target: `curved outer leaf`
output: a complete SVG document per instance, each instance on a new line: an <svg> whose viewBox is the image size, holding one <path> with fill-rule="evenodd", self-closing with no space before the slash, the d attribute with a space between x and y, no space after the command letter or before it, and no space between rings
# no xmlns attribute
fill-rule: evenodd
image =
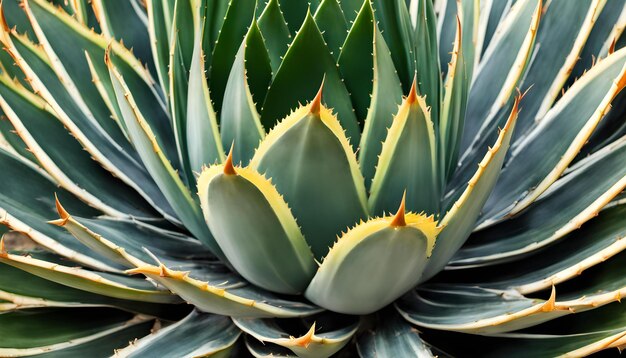
<svg viewBox="0 0 626 358"><path fill-rule="evenodd" d="M63 187L91 206L111 216L124 217L132 216L148 219L158 216L139 195L114 178L90 158L89 154L83 151L81 146L69 135L52 110L48 107L46 102L30 92L19 84L2 77L0 81L0 107L15 128L17 134L22 138L43 168Z"/></svg>
<svg viewBox="0 0 626 358"><path fill-rule="evenodd" d="M144 302L123 300L73 288L53 282L5 264L0 264L0 301L5 300L12 303L3 307L0 303L0 312L7 311L32 309L42 307L67 307L71 308L90 307L116 307L127 311L136 312L163 317L172 311L172 305L166 304L156 304ZM16 282L21 283L16 286Z"/></svg>
<svg viewBox="0 0 626 358"><path fill-rule="evenodd" d="M16 156L28 161L35 163L38 161L33 154L27 150L27 146L19 136L15 132L13 125L8 121L0 121L0 148Z"/></svg>
<svg viewBox="0 0 626 358"><path fill-rule="evenodd" d="M36 37L28 19L28 18L23 10L19 5L21 4L16 1L3 1L2 6L2 10L7 16L7 23L9 28L15 28L21 33L23 33L31 39L35 39Z"/></svg>
<svg viewBox="0 0 626 358"><path fill-rule="evenodd" d="M72 98L51 68L44 53L22 37L16 35L13 31L9 33L7 28L0 25L0 39L16 62L30 80L30 84L46 102L50 105L64 125L89 153L106 169L137 191L157 210L170 220L176 221L175 214L143 166L130 154L125 152L116 144L110 141L102 129L88 119L79 106L75 104ZM125 51L119 44L112 42L112 46L117 49L122 58L127 58ZM6 23L1 11L0 22ZM133 59L126 59L130 64ZM69 25L76 25L70 21Z"/></svg>
<svg viewBox="0 0 626 358"><path fill-rule="evenodd" d="M45 261L32 256L22 256L8 253L3 249L0 253L0 262L4 263L51 281L71 287L115 298L138 301L157 303L179 303L180 299L168 291L157 291L152 284L145 280L121 276L114 274L98 273L81 268L65 266L58 262Z"/></svg>
<svg viewBox="0 0 626 358"><path fill-rule="evenodd" d="M316 98L308 106L303 106L291 114L272 130L261 144L251 162L250 167L272 179L279 192L285 196L285 200L291 207L294 214L302 228L303 233L315 256L318 260L326 254L329 246L341 231L367 215L365 187L355 156L337 118L325 107L321 105L321 89Z"/></svg>
<svg viewBox="0 0 626 358"><path fill-rule="evenodd" d="M282 327L277 319L247 319L237 318L233 319L234 323L243 331L265 344L270 343L286 348L293 352L299 357L307 358L308 357L329 357L336 353L345 346L357 331L359 325L359 321L358 317L342 316L332 313L328 313L317 316L307 317L304 323L313 322L308 332L299 337L295 337ZM316 327L321 327L317 331Z"/></svg>
<svg viewBox="0 0 626 358"><path fill-rule="evenodd" d="M597 217L584 224L581 229L573 231L557 243L522 260L504 264L495 267L489 267L451 271L448 280L456 282L456 273L468 277L472 277L471 282L478 282L479 286L500 289L514 289L523 294L534 293L577 277L587 270L594 270L598 266L607 266L603 262L622 252L626 247L626 228L623 223L623 219L626 214L626 205L620 204L602 210ZM606 279L615 279L610 276Z"/></svg>
<svg viewBox="0 0 626 358"><path fill-rule="evenodd" d="M198 173L202 170L202 166L222 162L225 158L217 122L217 117L215 113L209 91L208 84L205 74L205 55L202 49L204 31L203 27L210 26L205 23L198 25L195 35L193 55L190 65L186 109L186 131L185 136L187 144L186 151L192 172Z"/></svg>
<svg viewBox="0 0 626 358"><path fill-rule="evenodd" d="M291 298L282 298L271 293L252 286L230 288L219 285L214 285L189 277L194 273L175 271L167 268L163 265L159 266L145 265L127 272L132 273L141 273L160 283L177 294L182 298L202 311L228 316L257 318L264 317L298 317L311 315L324 310L307 303L296 301Z"/></svg>
<svg viewBox="0 0 626 358"><path fill-rule="evenodd" d="M432 120L424 98L417 95L417 83L415 79L409 94L400 107L387 134L378 162L370 190L369 205L371 212L375 215L380 215L393 209L405 191L409 210L431 214L438 214L441 188L439 176L439 165L436 139Z"/></svg>
<svg viewBox="0 0 626 358"><path fill-rule="evenodd" d="M357 340L357 346L360 357L366 358L389 357L405 357L428 358L435 357L428 346L422 339L415 328L401 318L398 313L392 309L382 311L376 315L376 325L374 329L363 333Z"/></svg>
<svg viewBox="0 0 626 358"><path fill-rule="evenodd" d="M119 106L123 114L123 119L129 131L129 134L145 165L181 220L194 236L209 246L213 253L218 256L223 257L221 250L215 241L204 222L199 205L163 153L154 138L154 134L135 104L133 96L126 85L121 75L110 61L107 63L114 86Z"/></svg>
<svg viewBox="0 0 626 358"><path fill-rule="evenodd" d="M553 185L551 189L536 203L518 216L476 233L468 245L460 250L450 264L456 266L492 265L498 262L513 260L558 240L567 234L575 230L598 213L605 205L626 188L626 166L622 165L626 157L626 136L603 150L594 154L593 158L577 170L569 174ZM572 198L572 192L577 194Z"/></svg>
<svg viewBox="0 0 626 358"><path fill-rule="evenodd" d="M573 69L568 80L567 84L573 83L576 79L581 77L586 71L592 68L597 59L604 57L608 54L612 43L615 39L619 39L625 30L626 18L626 4L619 1L612 0L608 0L599 15L580 54L579 59Z"/></svg>
<svg viewBox="0 0 626 358"><path fill-rule="evenodd" d="M263 35L270 59L273 73L276 73L282 61L282 57L286 53L288 46L291 42L291 34L280 9L279 0L269 0L258 19L258 25Z"/></svg>
<svg viewBox="0 0 626 358"><path fill-rule="evenodd" d="M562 93L565 83L577 62L585 44L607 1L603 0L586 0L573 7L569 2L560 0L552 2L547 7L537 34L536 44L532 64L530 64L522 85L525 88L532 86L525 98L525 105L519 119L514 142L523 137L539 122L543 120L555 101Z"/></svg>
<svg viewBox="0 0 626 358"><path fill-rule="evenodd" d="M493 334L512 331L534 326L541 323L572 313L569 305L557 302L554 288L549 300L531 299L527 298L514 291L491 290L472 286L459 286L440 284L422 286L416 291L408 294L396 303L398 309L405 319L412 323L423 327L477 334Z"/></svg>
<svg viewBox="0 0 626 358"><path fill-rule="evenodd" d="M23 7L30 21L39 42L50 60L50 64L75 103L82 111L87 118L101 129L108 138L119 146L128 151L131 147L116 124L109 119L110 113L108 109L91 81L87 80L89 72L88 66L84 59L83 44L90 44L88 40L83 43L78 42L85 39L67 23L74 22L74 26L88 28L77 19L58 9L46 1L32 0L23 2ZM66 46L71 42L75 46ZM82 44L76 46L76 42ZM100 48L101 54L104 49Z"/></svg>
<svg viewBox="0 0 626 358"><path fill-rule="evenodd" d="M371 220L357 225L339 238L323 261L305 293L305 297L313 302L333 311L350 314L369 314L392 302L417 284L432 252L436 237L440 231L433 218L410 213L405 216L404 199L395 217L389 216Z"/></svg>
<svg viewBox="0 0 626 358"><path fill-rule="evenodd" d="M480 156L493 137L488 137L487 143L481 139L489 134L493 134L496 128L502 124L498 119L502 119L497 114L510 105L516 87L521 79L530 60L542 10L542 1L536 0L521 0L516 2L510 12L499 26L496 34L477 69L469 94L461 150L462 154L461 159L462 165L468 167L469 174L480 160ZM468 179L463 176L457 184Z"/></svg>
<svg viewBox="0 0 626 358"><path fill-rule="evenodd" d="M277 357L284 358L297 358L298 356L288 349L271 343L267 343L261 342L249 335L245 335L245 345L249 353L253 356L257 358L273 358Z"/></svg>
<svg viewBox="0 0 626 358"><path fill-rule="evenodd" d="M64 356L103 356L125 344L130 340L143 336L149 333L154 320L141 316L136 316L109 308L94 308L66 309L40 309L10 312L0 315L0 333L3 338L0 350L0 355L7 357L42 355L46 354Z"/></svg>
<svg viewBox="0 0 626 358"><path fill-rule="evenodd" d="M567 316L537 327L525 333L511 333L494 336L482 336L453 333L447 333L429 334L427 338L435 344L443 344L456 341L455 345L448 345L450 354L459 355L475 355L483 357L525 357L529 356L538 357L583 357L610 348L620 348L625 342L626 332L624 318L624 305L616 303L589 312Z"/></svg>
<svg viewBox="0 0 626 358"><path fill-rule="evenodd" d="M261 115L262 124L268 129L287 115L291 109L295 108L299 103L312 98L319 87L320 82L324 79L324 102L336 112L342 127L354 148L359 143L360 131L356 117L353 111L349 93L343 83L335 62L313 18L309 13L289 48L280 67L273 80L266 97Z"/></svg>
<svg viewBox="0 0 626 358"><path fill-rule="evenodd" d="M244 165L248 164L260 142L265 136L265 131L261 124L253 96L249 76L256 76L262 86L266 89L271 79L271 72L270 61L260 32L257 24L254 20L244 41L240 47L233 65L226 88L222 108L220 124L222 143L233 145L233 161ZM257 93L258 98L263 98L263 93Z"/></svg>
<svg viewBox="0 0 626 358"><path fill-rule="evenodd" d="M450 210L446 214L440 222L443 229L437 240L437 244L423 275L422 282L427 280L442 270L456 252L466 241L474 226L482 207L489 196L494 185L495 185L508 149L518 114L518 103L521 98L517 97L514 106L505 126L500 132L498 138L493 147L489 149L480 163L478 169L467 185L466 189Z"/></svg>
<svg viewBox="0 0 626 358"><path fill-rule="evenodd" d="M124 220L116 220L105 218L89 219L71 216L57 198L56 205L59 218L49 223L62 227L72 234L76 239L93 251L125 267L131 268L149 263L159 263L155 259L155 255L169 263L178 264L182 262L184 267L197 269L197 265L206 265L210 272L211 265L202 259L211 257L210 251L198 241L185 235L152 226L138 221ZM232 280L232 276L218 276L211 279Z"/></svg>
<svg viewBox="0 0 626 358"><path fill-rule="evenodd" d="M494 199L486 204L483 227L501 220L505 214L510 216L518 213L531 204L557 180L573 160L610 107L610 103L626 85L626 49L622 49L600 63L572 86L532 131L514 148L498 183L494 189Z"/></svg>
<svg viewBox="0 0 626 358"><path fill-rule="evenodd" d="M118 271L116 267L99 255L87 250L69 235L50 225L46 224L46 220L54 216L54 199L52 193L56 192L67 202L69 207L85 216L98 215L98 212L88 207L64 190L60 190L50 177L38 167L25 159L21 159L0 149L0 168L11 168L3 173L3 189L0 193L0 224L6 225L14 230L25 233L36 242L52 251L69 258L84 265L106 271ZM28 203L26 207L24 203Z"/></svg>
<svg viewBox="0 0 626 358"><path fill-rule="evenodd" d="M400 310L407 319L416 324L426 327L472 333L486 333L490 334L511 331L532 326L564 315L579 314L621 300L626 294L626 282L621 271L626 259L626 254L623 252L583 273L574 279L558 286L559 294L558 299L553 285L552 293L547 301L527 298L514 289L491 289L473 283L461 284L436 284L419 288L416 292L403 298L398 304Z"/></svg>
<svg viewBox="0 0 626 358"><path fill-rule="evenodd" d="M169 355L187 358L203 356L226 356L239 337L241 333L228 317L221 316L194 311L186 317L180 321L130 344L127 348L116 351L115 357L125 358L159 356L165 356Z"/></svg>
<svg viewBox="0 0 626 358"><path fill-rule="evenodd" d="M231 153L225 165L213 166L204 170L198 181L198 190L205 219L219 244L229 261L240 274L256 285L275 292L294 294L302 292L314 274L315 264L314 258L289 208L272 183L256 171L245 168L233 168Z"/></svg>

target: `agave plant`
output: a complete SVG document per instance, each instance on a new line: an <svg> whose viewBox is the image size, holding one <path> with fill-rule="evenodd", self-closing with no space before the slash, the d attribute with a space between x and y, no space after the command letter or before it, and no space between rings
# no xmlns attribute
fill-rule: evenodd
<svg viewBox="0 0 626 358"><path fill-rule="evenodd" d="M333 355L370 357L457 356L582 356L608 348L626 346L626 310L618 303L626 291L626 196L626 108L619 92L626 85L625 4L622 0L441 0L92 0L88 1L4 0L1 4L0 106L4 120L0 121L0 223L36 242L37 249L0 243L0 356L118 356L145 357L237 356L326 357Z"/></svg>

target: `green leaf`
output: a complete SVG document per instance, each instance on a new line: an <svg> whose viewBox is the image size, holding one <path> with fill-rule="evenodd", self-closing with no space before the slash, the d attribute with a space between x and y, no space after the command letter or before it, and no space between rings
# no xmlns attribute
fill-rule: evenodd
<svg viewBox="0 0 626 358"><path fill-rule="evenodd" d="M508 110L511 101L515 94L515 89L526 71L527 65L531 57L542 11L542 2L537 0L521 0L516 2L511 10L500 24L497 35L492 41L475 73L468 99L467 109L465 118L463 138L461 144L461 163L473 171L487 146L494 138L487 135L495 133L496 128L502 125L505 118L496 114ZM468 179L464 177L459 183Z"/></svg>
<svg viewBox="0 0 626 358"><path fill-rule="evenodd" d="M357 338L356 342L360 356L364 358L389 357L411 357L424 358L435 357L428 346L419 335L419 331L401 318L398 313L391 309L386 309L375 315L375 328L366 332Z"/></svg>
<svg viewBox="0 0 626 358"><path fill-rule="evenodd" d="M584 45L584 46L564 88L568 87L584 74L584 72L592 68L597 59L604 57L608 54L612 41L618 37L623 38L619 33L623 33L619 24L621 20L626 12L626 4L616 1L606 1Z"/></svg>
<svg viewBox="0 0 626 358"><path fill-rule="evenodd" d="M153 279L177 294L183 299L203 311L226 316L255 318L262 317L300 317L319 313L322 309L298 300L293 296L282 297L251 285L230 287L223 284L214 285L208 282L190 277L194 273L175 271L167 268L163 265L159 266L146 265L128 272L133 273L141 273Z"/></svg>
<svg viewBox="0 0 626 358"><path fill-rule="evenodd" d="M5 14L7 22L8 28L16 28L19 33L23 33L27 36L32 39L37 38L24 11L19 5L21 4L17 1L3 1L2 6L2 10Z"/></svg>
<svg viewBox="0 0 626 358"><path fill-rule="evenodd" d="M93 9L102 33L109 39L113 38L123 42L128 48L132 48L137 57L150 68L151 73L156 74L155 68L155 64L152 57L151 43L148 28L149 24L149 20L138 1L95 0L90 2L89 7ZM88 2L83 0L82 2L86 3Z"/></svg>
<svg viewBox="0 0 626 358"><path fill-rule="evenodd" d="M206 24L204 29L203 50L206 57L205 66L208 70L212 61L213 52L215 48L221 30L224 24L225 18L230 5L230 1L219 1L201 0L201 4L200 13L203 13L202 7L206 7L204 14L206 18Z"/></svg>
<svg viewBox="0 0 626 358"><path fill-rule="evenodd" d="M213 53L211 65L209 69L210 75L210 81L209 85L214 101L215 106L218 112L222 109L224 93L228 80L236 55L252 21L255 15L256 0L230 0L226 14Z"/></svg>
<svg viewBox="0 0 626 358"><path fill-rule="evenodd" d="M166 200L140 162L134 150L125 151L117 144L112 142L110 137L95 123L88 118L67 91L62 83L52 69L46 56L38 47L13 32L4 38L5 44L24 72L31 80L31 85L56 113L60 121L81 144L89 154L106 169L137 191L152 205L161 213L170 220L176 221L175 216ZM138 82L144 81L140 77ZM152 101L152 107L156 107Z"/></svg>
<svg viewBox="0 0 626 358"><path fill-rule="evenodd" d="M364 1L358 0L341 0L340 4L344 14L345 19L349 22L352 22L357 16L360 10L364 3Z"/></svg>
<svg viewBox="0 0 626 358"><path fill-rule="evenodd" d="M299 358L293 352L286 348L270 343L261 342L249 335L245 335L245 344L250 354L251 354L255 357L264 358L273 358L277 357L284 358Z"/></svg>
<svg viewBox="0 0 626 358"><path fill-rule="evenodd" d="M515 260L521 256L545 246L562 238L590 219L626 187L626 167L622 165L626 157L626 136L617 142L595 154L577 169L555 183L549 192L525 211L510 219L475 233L468 245L460 250L452 261L452 265L458 266L473 265L491 265L498 262Z"/></svg>
<svg viewBox="0 0 626 358"><path fill-rule="evenodd" d="M457 17L459 12L457 8L458 2L457 0L444 0L438 12L437 36L439 47L439 58L440 64L445 64L451 62L451 49L453 48L456 35L457 21ZM411 17L413 22L417 23L417 2L420 0L411 0ZM447 74L447 69L445 65L441 69L444 76ZM497 2L506 2L507 0Z"/></svg>
<svg viewBox="0 0 626 358"><path fill-rule="evenodd" d="M418 0L416 21L413 39L414 43L415 69L420 93L425 96L425 101L429 105L434 124L438 128L439 122L441 87L441 73L438 53L436 17L433 6L433 2L429 0Z"/></svg>
<svg viewBox="0 0 626 358"><path fill-rule="evenodd" d="M494 189L494 197L484 207L484 226L502 219L505 214L516 214L531 204L557 180L576 156L604 115L610 109L610 103L626 84L626 49L622 49L603 61L574 84L541 120L514 148L498 183Z"/></svg>
<svg viewBox="0 0 626 358"><path fill-rule="evenodd" d="M495 334L527 328L571 313L569 304L557 302L554 289L548 300L527 298L512 290L507 291L492 289L488 289L472 285L436 284L427 284L406 295L396 303L398 310L409 322L427 328L477 334ZM574 309L580 307L570 307Z"/></svg>
<svg viewBox="0 0 626 358"><path fill-rule="evenodd" d="M78 356L104 356L108 354L114 349L119 348L131 340L148 334L154 321L143 317L134 317L130 314L110 308L52 309L43 308L34 310L10 312L0 315L0 333L3 338L0 349L0 356L20 356L43 355L47 357Z"/></svg>
<svg viewBox="0 0 626 358"><path fill-rule="evenodd" d="M350 142L354 147L359 143L360 131L348 92L342 81L334 59L325 44L323 38L312 17L309 13L289 49L280 68L276 74L265 99L261 116L262 123L266 129L271 128L301 103L312 98L324 78L324 102L336 112Z"/></svg>
<svg viewBox="0 0 626 358"><path fill-rule="evenodd" d="M231 71L225 92L221 116L221 133L222 143L233 146L232 152L234 163L248 164L260 142L265 136L265 131L261 124L257 108L259 106L271 79L271 73L270 60L257 25L254 21L237 55ZM261 100L256 102L253 93ZM255 88L250 84L256 84ZM252 92L255 89L257 93Z"/></svg>
<svg viewBox="0 0 626 358"><path fill-rule="evenodd" d="M155 65L161 87L164 93L169 93L169 79L168 70L170 54L170 42L169 42L173 17L173 6L176 1L164 0L147 0L146 5L149 23L148 28L152 55Z"/></svg>
<svg viewBox="0 0 626 358"><path fill-rule="evenodd" d="M157 303L177 303L181 302L177 296L168 291L157 290L151 283L140 278L136 278L110 273L97 272L76 267L66 266L72 263L61 261L49 255L38 256L36 252L29 252L27 257L0 251L0 262L7 264L47 280L78 289L102 295L121 299Z"/></svg>
<svg viewBox="0 0 626 358"><path fill-rule="evenodd" d="M374 75L374 65L377 59L374 57L373 61L366 60L375 56L374 51L375 34L374 31L374 16L370 1L364 1L361 9L352 26L342 47L338 62L339 68L346 87L350 94L357 119L361 120L366 117L369 105L372 100L370 96L373 92L372 79ZM397 77L392 63L393 72L392 79ZM389 53L388 48L384 56L388 57Z"/></svg>
<svg viewBox="0 0 626 358"><path fill-rule="evenodd" d="M416 72L416 55L414 51L414 31L408 11L405 0L374 0L372 2L376 16L376 20L380 22L380 28L385 40L388 45L401 82L402 82L404 92L408 92L413 78Z"/></svg>
<svg viewBox="0 0 626 358"><path fill-rule="evenodd" d="M69 232L79 241L92 250L111 260L129 268L135 267L140 264L150 263L157 264L154 258L155 256L166 262L186 265L190 267L195 267L207 262L203 260L211 257L210 251L197 240L186 235L164 229L134 220L124 220L104 218L97 218L91 219L71 216L57 199L56 204L59 220L50 222L64 228Z"/></svg>
<svg viewBox="0 0 626 358"><path fill-rule="evenodd" d="M24 159L35 163L38 161L33 154L28 151L28 147L15 131L15 129L9 120L6 120L6 116L4 113L0 112L0 133L0 145L4 150Z"/></svg>
<svg viewBox="0 0 626 358"><path fill-rule="evenodd" d="M514 1L512 0L507 0L503 1L491 1L488 3L488 7L480 9L481 14L480 16L478 37L476 46L477 58L478 60L482 56L490 44L497 29L497 27L509 11Z"/></svg>
<svg viewBox="0 0 626 358"><path fill-rule="evenodd" d="M202 313L198 311L194 311L186 317L180 321L134 342L126 348L116 352L117 355L130 358L137 357L164 356L170 355L180 357L217 356L227 356L241 333L228 317Z"/></svg>
<svg viewBox="0 0 626 358"><path fill-rule="evenodd" d="M374 74L371 100L365 121L360 145L359 160L360 167L365 179L366 186L369 187L374 177L379 156L382 150L383 142L387 136L387 132L393 122L393 114L397 111L402 100L401 84L397 76L389 51L379 30L376 28L373 53L374 63Z"/></svg>
<svg viewBox="0 0 626 358"><path fill-rule="evenodd" d="M328 47L336 60L339 57L341 49L348 31L348 25L339 4L338 0L322 0L314 15L314 19L324 38Z"/></svg>
<svg viewBox="0 0 626 358"><path fill-rule="evenodd" d="M231 155L225 165L213 166L204 170L198 181L198 190L205 219L220 246L235 269L245 278L256 285L275 292L290 294L297 294L302 292L314 274L315 266L313 255L286 203L270 181L256 171L246 168L234 168Z"/></svg>
<svg viewBox="0 0 626 358"><path fill-rule="evenodd" d="M183 180L192 185L194 177L188 154L187 135L187 108L190 70L194 52L194 34L196 34L194 24L201 21L194 17L194 11L192 1L188 0L175 0L170 45L169 70L169 90L168 95L171 118L178 156L183 172L181 176Z"/></svg>
<svg viewBox="0 0 626 358"><path fill-rule="evenodd" d="M315 303L332 311L350 314L368 314L380 309L392 302L417 284L432 252L436 237L440 230L433 218L411 213L405 215L404 199L395 217L387 216L360 223L339 238L321 264L305 293L305 297Z"/></svg>
<svg viewBox="0 0 626 358"><path fill-rule="evenodd" d="M592 30L597 21L606 1L588 0L581 3L577 6L572 6L566 1L558 1L547 7L537 34L537 45L533 57L533 61L529 66L527 73L520 87L525 88L531 88L524 99L524 109L520 114L514 142L525 137L538 121L542 121L558 97L562 95L562 89L572 69L575 65ZM556 32L555 29L563 29Z"/></svg>
<svg viewBox="0 0 626 358"><path fill-rule="evenodd" d="M626 290L626 280L621 270L626 260L626 253L622 252L612 258L608 254L605 260L596 258L597 265L587 270L583 267L578 267L578 274L573 274L574 278L556 287L552 286L552 291L547 301L525 297L515 287L499 288L494 285L471 282L458 284L445 283L422 286L415 292L406 296L398 302L398 308L409 321L424 327L473 333L491 334L512 331L532 326L561 316L579 314L584 311L595 310L603 306L620 300ZM532 291L531 286L519 287L524 291ZM549 287L557 282L548 282L545 286ZM491 270L501 270L501 266ZM527 259L534 260L535 256ZM537 284L536 289L542 288Z"/></svg>
<svg viewBox="0 0 626 358"><path fill-rule="evenodd" d="M471 282L478 282L480 286L501 289L514 289L523 294L534 293L548 288L552 285L576 278L584 271L607 266L603 262L622 252L626 246L626 241L621 239L626 235L626 227L623 222L623 218L626 213L626 207L622 204L601 211L598 217L592 219L583 225L581 229L573 231L551 246L533 253L528 257L521 260L492 267L479 267L471 269L465 269L454 272L446 279L453 282L462 281L468 281L463 277L472 277ZM608 284L600 289L605 290L621 281L608 274L607 279Z"/></svg>
<svg viewBox="0 0 626 358"><path fill-rule="evenodd" d="M504 128L500 130L498 138L493 147L489 149L480 163L476 172L467 184L463 193L439 223L444 228L437 239L437 244L429 263L425 270L422 282L426 281L442 270L457 251L465 242L472 231L481 209L488 198L498 178L510 143L518 113L519 97L517 97L511 113Z"/></svg>
<svg viewBox="0 0 626 358"><path fill-rule="evenodd" d="M534 328L529 332L504 334L493 337L439 332L435 334L428 334L428 340L434 344L443 344L456 341L456 344L445 346L449 349L448 354L474 355L484 357L526 357L530 356L543 358L567 355L573 357L588 356L609 348L616 348L622 344L626 329L624 319L624 305L616 303L588 312L567 316Z"/></svg>
<svg viewBox="0 0 626 358"><path fill-rule="evenodd" d="M321 0L313 0L309 1L299 0L281 0L280 5L289 28L292 33L296 33L306 19L307 13L308 12L314 13L317 8Z"/></svg>
<svg viewBox="0 0 626 358"><path fill-rule="evenodd" d="M27 233L38 244L84 265L108 271L114 271L118 268L103 257L88 250L68 234L59 229L47 224L46 221L55 216L54 192L67 203L68 208L84 216L100 215L97 211L89 207L64 190L58 188L56 184L40 169L24 159L20 159L0 149L0 167L10 169L5 171L2 191L0 191L0 214L2 224L8 226L14 230Z"/></svg>
<svg viewBox="0 0 626 358"><path fill-rule="evenodd" d="M280 9L279 2L278 0L269 0L258 20L258 25L263 35L267 48L271 62L272 71L275 75L282 61L283 55L287 52L288 46L291 42L291 34Z"/></svg>
<svg viewBox="0 0 626 358"><path fill-rule="evenodd" d="M84 56L84 52L87 47L91 51L99 51L97 58L102 59L104 55L104 48L98 48L75 28L81 28L85 31L89 31L87 27L76 19L61 11L45 1L33 0L24 3L24 7L42 48L50 59L50 64L72 98L81 109L85 116L104 131L110 139L129 152L132 148L114 121L110 121L110 112L91 81L89 68ZM96 37L92 32L91 36Z"/></svg>
<svg viewBox="0 0 626 358"><path fill-rule="evenodd" d="M462 136L463 132L467 99L471 81L467 76L466 69L468 65L463 51L462 36L462 25L458 22L457 31L457 35L453 49L451 62L448 66L447 76L444 89L444 96L441 111L441 115L439 127L439 140L440 158L444 159L443 168L443 173L444 178L450 178L456 169Z"/></svg>
<svg viewBox="0 0 626 358"><path fill-rule="evenodd" d="M321 91L310 105L303 106L285 119L273 129L259 147L249 166L270 178L291 208L313 253L318 260L325 255L336 236L350 225L367 216L366 197L363 179L360 173L355 155L337 119L330 110L320 104Z"/></svg>
<svg viewBox="0 0 626 358"><path fill-rule="evenodd" d="M114 85L118 103L123 114L123 119L129 131L130 136L144 163L164 195L187 229L191 231L194 236L206 244L212 251L216 255L223 257L222 253L203 220L199 204L196 198L185 185L178 174L164 155L158 144L154 139L154 135L151 128L135 104L134 97L126 85L121 75L111 62L108 63L110 74Z"/></svg>
<svg viewBox="0 0 626 358"><path fill-rule="evenodd" d="M199 173L204 165L208 165L223 161L225 157L218 127L217 118L210 95L207 80L205 74L205 55L202 50L203 36L203 28L209 26L205 22L196 30L194 50L189 75L186 121L186 129L185 138L187 142L186 153L192 172Z"/></svg>
<svg viewBox="0 0 626 358"><path fill-rule="evenodd" d="M329 312L301 319L258 319L236 318L232 320L244 332L265 344L270 343L289 349L299 357L330 357L346 345L356 332L359 326L359 321L358 317L345 316Z"/></svg>
<svg viewBox="0 0 626 358"><path fill-rule="evenodd" d="M118 299L74 288L53 282L5 264L0 264L0 299L5 299L15 304L12 310L29 310L40 307L67 307L71 308L90 307L101 307L106 306L119 308L128 311L163 317L168 317L174 310L172 305L167 305Z"/></svg>
<svg viewBox="0 0 626 358"><path fill-rule="evenodd" d="M393 120L383 144L370 190L369 204L370 210L374 215L380 215L395 209L402 196L406 192L408 209L417 212L424 212L428 214L437 214L439 210L440 190L439 165L437 149L437 144L432 121L424 98L417 95L416 82L414 82L408 97L404 100Z"/></svg>
<svg viewBox="0 0 626 358"><path fill-rule="evenodd" d="M159 217L142 198L134 191L112 176L95 162L91 158L68 132L58 120L53 112L47 108L47 103L16 83L3 77L0 80L0 107L42 166L61 186L71 192L83 201L109 215L118 217L131 216L147 219Z"/></svg>

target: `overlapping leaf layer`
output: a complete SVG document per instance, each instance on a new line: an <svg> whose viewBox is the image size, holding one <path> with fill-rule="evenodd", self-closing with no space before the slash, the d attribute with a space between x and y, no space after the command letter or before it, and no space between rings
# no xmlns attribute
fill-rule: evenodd
<svg viewBox="0 0 626 358"><path fill-rule="evenodd" d="M625 7L623 0L424 0L4 0L0 4L0 112L0 221L6 238L0 241L0 356L92 356L153 357L239 356L326 357L337 355L370 357L437 356L581 356L626 345L625 308L619 303L626 292L626 241L626 106L621 91L626 84Z"/></svg>

